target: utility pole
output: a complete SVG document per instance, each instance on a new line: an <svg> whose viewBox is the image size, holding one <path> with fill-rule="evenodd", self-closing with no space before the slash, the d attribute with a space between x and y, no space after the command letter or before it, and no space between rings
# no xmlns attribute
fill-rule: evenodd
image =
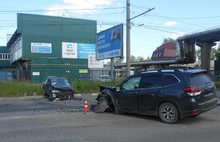
<svg viewBox="0 0 220 142"><path fill-rule="evenodd" d="M145 12L138 15L132 18L130 18L130 0L127 0L126 8L127 10L127 14L126 18L127 28L126 45L126 75L129 76L130 76L130 22L131 20L140 16L147 13L148 12L149 12L154 9L156 8L153 8L146 11Z"/></svg>
<svg viewBox="0 0 220 142"><path fill-rule="evenodd" d="M127 0L127 16L126 21L127 25L127 29L126 44L126 76L130 76L130 0Z"/></svg>

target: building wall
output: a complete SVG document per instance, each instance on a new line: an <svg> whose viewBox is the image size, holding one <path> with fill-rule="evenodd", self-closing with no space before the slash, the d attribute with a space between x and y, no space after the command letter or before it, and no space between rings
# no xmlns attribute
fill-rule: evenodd
<svg viewBox="0 0 220 142"><path fill-rule="evenodd" d="M86 20L70 18L58 17L47 16L27 14L23 14L17 13L17 30L8 43L8 45L11 49L13 55L13 59L11 62L16 65L16 78L20 79L24 78L29 79L33 82L37 83L41 83L47 76L55 75L56 76L65 76L67 70L72 70L71 73L75 72L74 73L74 79L78 78L80 74L79 71L81 69L88 69L88 60L82 59L71 58L66 62L61 61L60 58L62 58L62 43L65 42L75 43L92 44L96 44L96 21L90 20ZM51 44L51 52L43 53L38 53L31 51L31 43L47 43Z"/></svg>
<svg viewBox="0 0 220 142"><path fill-rule="evenodd" d="M23 14L18 14L17 17L17 21L18 25L17 29L17 33L21 33L22 39L22 58L29 57L62 57L62 42L86 43L95 44L96 42L96 21L89 20L85 20L69 18L58 17L44 16L39 15ZM32 42L41 43L51 43L52 45L52 53L31 53L31 43L34 43Z"/></svg>
<svg viewBox="0 0 220 142"><path fill-rule="evenodd" d="M0 70L4 69L5 68L14 68L15 66L10 64L10 49L9 48L4 46L0 46Z"/></svg>

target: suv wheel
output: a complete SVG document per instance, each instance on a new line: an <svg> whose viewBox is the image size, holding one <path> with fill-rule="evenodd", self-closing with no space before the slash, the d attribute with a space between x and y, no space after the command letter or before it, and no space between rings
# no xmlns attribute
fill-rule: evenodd
<svg viewBox="0 0 220 142"><path fill-rule="evenodd" d="M176 106L171 103L166 102L166 103L161 104L158 111L160 119L164 122L167 123L171 123L169 124L175 123L178 119L178 111L176 107Z"/></svg>
<svg viewBox="0 0 220 142"><path fill-rule="evenodd" d="M101 97L98 101L94 108L94 112L99 113L103 113L106 109L108 104L108 100L104 97Z"/></svg>

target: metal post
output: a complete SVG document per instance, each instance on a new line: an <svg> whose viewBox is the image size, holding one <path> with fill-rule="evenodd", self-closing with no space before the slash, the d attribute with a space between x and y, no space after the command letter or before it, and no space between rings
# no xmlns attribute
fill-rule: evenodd
<svg viewBox="0 0 220 142"><path fill-rule="evenodd" d="M113 58L111 58L111 80L113 80Z"/></svg>
<svg viewBox="0 0 220 142"><path fill-rule="evenodd" d="M130 0L127 0L127 21L126 19L127 23L127 34L126 39L127 37L126 42L126 54L127 52L126 57L126 75L129 76L130 76Z"/></svg>

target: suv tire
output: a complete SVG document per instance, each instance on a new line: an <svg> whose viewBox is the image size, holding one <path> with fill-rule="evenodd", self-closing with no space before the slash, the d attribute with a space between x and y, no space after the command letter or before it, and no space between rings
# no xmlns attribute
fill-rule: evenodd
<svg viewBox="0 0 220 142"><path fill-rule="evenodd" d="M178 111L176 107L176 106L171 103L165 102L166 103L162 103L159 107L158 113L159 117L163 122L171 124L176 122L178 119Z"/></svg>
<svg viewBox="0 0 220 142"><path fill-rule="evenodd" d="M104 97L101 97L98 101L94 108L94 112L99 113L103 113L106 109L108 104L108 100Z"/></svg>

